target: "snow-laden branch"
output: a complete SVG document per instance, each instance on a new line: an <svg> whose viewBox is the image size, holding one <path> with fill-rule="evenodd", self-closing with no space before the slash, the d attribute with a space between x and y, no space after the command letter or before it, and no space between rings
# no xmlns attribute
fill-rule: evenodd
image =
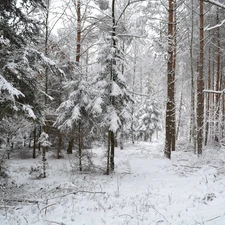
<svg viewBox="0 0 225 225"><path fill-rule="evenodd" d="M221 27L225 22L225 18L221 23L217 24L214 26L210 27L206 27L205 30L208 31L209 31L213 29Z"/></svg>
<svg viewBox="0 0 225 225"><path fill-rule="evenodd" d="M207 2L222 8L225 9L225 4L223 4L217 1L213 0L204 0L204 2Z"/></svg>
<svg viewBox="0 0 225 225"><path fill-rule="evenodd" d="M221 91L209 90L204 90L205 93L209 93L218 94L225 94L225 89Z"/></svg>

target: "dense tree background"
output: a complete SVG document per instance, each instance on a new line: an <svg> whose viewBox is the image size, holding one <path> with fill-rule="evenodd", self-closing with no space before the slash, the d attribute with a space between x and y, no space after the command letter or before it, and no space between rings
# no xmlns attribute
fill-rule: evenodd
<svg viewBox="0 0 225 225"><path fill-rule="evenodd" d="M84 169L83 161L90 153L88 149L95 145L103 145L106 152L106 174L114 170L114 152L117 145L123 146L123 141L153 141L157 139L165 140L165 156L170 158L172 152L182 145L195 153L204 154L204 146L219 146L223 144L225 111L224 96L225 81L224 76L224 12L223 1L166 0L160 1L130 0L69 0L54 2L50 0L9 0L0 2L0 146L2 152L18 147L32 149L34 158L41 147L39 139L43 130L47 134L58 159L64 154L76 152L80 172Z"/></svg>

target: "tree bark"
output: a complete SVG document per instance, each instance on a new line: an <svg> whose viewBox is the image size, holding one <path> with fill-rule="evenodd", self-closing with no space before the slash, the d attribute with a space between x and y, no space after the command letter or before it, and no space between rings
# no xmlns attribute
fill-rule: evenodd
<svg viewBox="0 0 225 225"><path fill-rule="evenodd" d="M114 50L114 55L111 61L111 75L110 79L111 81L115 81L115 76L113 67L116 65L116 59L115 61L116 54L115 56L116 48L116 38L115 40L116 34L116 28L115 11L115 0L112 0L112 38L112 46L115 51ZM115 139L114 132L112 131L110 131L110 142L111 146L110 151L110 168L113 172L114 168L114 157L115 143ZM113 107L115 104L115 97L113 96L109 98L112 100L110 101Z"/></svg>
<svg viewBox="0 0 225 225"><path fill-rule="evenodd" d="M115 163L114 164L115 149L115 137L114 132L111 131L111 145L110 160L110 167L111 171L114 171Z"/></svg>
<svg viewBox="0 0 225 225"><path fill-rule="evenodd" d="M62 138L60 130L58 132L58 142L57 155L57 159L60 159L61 157L61 150Z"/></svg>
<svg viewBox="0 0 225 225"><path fill-rule="evenodd" d="M82 171L82 137L81 128L81 124L79 121L78 130L78 137L79 141L78 139L79 147L79 151L78 149L79 157L79 170Z"/></svg>
<svg viewBox="0 0 225 225"><path fill-rule="evenodd" d="M195 84L194 79L195 81L194 71L193 54L193 48L194 30L194 5L193 7L194 0L191 1L192 7L191 6L192 11L191 22L192 20L191 29L190 51L191 67L191 118L190 135L190 142L193 141L194 147L194 152L196 152L196 119L195 102Z"/></svg>
<svg viewBox="0 0 225 225"><path fill-rule="evenodd" d="M165 146L164 153L166 157L170 159L171 157L172 144L173 136L173 121L174 115L173 117L174 110L174 106L173 102L174 98L173 94L174 94L173 86L174 80L174 52L173 33L174 13L174 2L173 0L169 0L169 7L168 28L168 52L167 73L167 94L166 115L166 129Z"/></svg>
<svg viewBox="0 0 225 225"><path fill-rule="evenodd" d="M110 155L111 141L111 131L108 131L108 135L107 140L108 138L107 151L107 160L106 171L106 175L109 175L110 165Z"/></svg>
<svg viewBox="0 0 225 225"><path fill-rule="evenodd" d="M217 30L217 63L216 80L216 91L218 91L220 90L221 76L221 51L220 34L220 27L218 27ZM216 119L216 125L215 140L218 140L219 136L220 136L219 131L219 123L220 105L220 99L221 95L217 94L216 97L216 116L215 121ZM217 11L217 23L219 23L219 17L218 8Z"/></svg>
<svg viewBox="0 0 225 225"><path fill-rule="evenodd" d="M176 35L177 29L176 12L176 6L177 8L176 1L177 0L172 0L174 1L173 6L173 12L174 16L173 20L173 47L174 51L173 56L173 67L172 80L173 80L171 85L172 93L172 133L171 150L174 151L175 151L176 143L176 114L175 97L175 79L176 63L177 51L176 47L177 43Z"/></svg>
<svg viewBox="0 0 225 225"><path fill-rule="evenodd" d="M75 139L73 135L72 134L72 138L71 136L70 138L67 150L67 154L72 154L73 145L74 143L74 139Z"/></svg>
<svg viewBox="0 0 225 225"><path fill-rule="evenodd" d="M197 82L197 151L198 155L201 155L202 153L203 133L204 112L204 92L203 94L204 86L204 13L203 0L200 0L200 11L199 15L200 19L200 33L199 40L200 44L199 55L199 63L198 68L199 66L199 72Z"/></svg>
<svg viewBox="0 0 225 225"><path fill-rule="evenodd" d="M206 146L208 142L209 128L210 111L210 95L211 94L207 93L206 106L206 120L205 137L205 146ZM210 49L211 50L209 47L209 52L208 67L208 76L207 89L210 90L211 88L211 53Z"/></svg>
<svg viewBox="0 0 225 225"><path fill-rule="evenodd" d="M36 145L37 139L36 141L37 136L36 131L37 130L36 125L33 132L33 159L37 158L36 157Z"/></svg>
<svg viewBox="0 0 225 225"><path fill-rule="evenodd" d="M77 0L77 29L76 50L76 62L77 66L79 65L80 61L81 42L81 1L79 0ZM71 137L70 141L69 139L69 146L67 150L67 152L68 154L72 154L72 150L74 141L74 137ZM69 149L69 153L68 152Z"/></svg>
<svg viewBox="0 0 225 225"><path fill-rule="evenodd" d="M81 1L79 0L77 0L77 40L76 55L76 61L78 65L80 61L81 43Z"/></svg>

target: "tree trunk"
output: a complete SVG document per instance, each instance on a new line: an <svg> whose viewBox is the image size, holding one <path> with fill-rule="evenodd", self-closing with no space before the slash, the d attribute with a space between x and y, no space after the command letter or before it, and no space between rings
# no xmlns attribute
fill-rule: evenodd
<svg viewBox="0 0 225 225"><path fill-rule="evenodd" d="M43 178L46 178L46 147L42 147L42 156L43 170Z"/></svg>
<svg viewBox="0 0 225 225"><path fill-rule="evenodd" d="M36 157L36 140L37 136L36 131L37 130L36 125L33 132L33 159L37 158Z"/></svg>
<svg viewBox="0 0 225 225"><path fill-rule="evenodd" d="M111 131L108 131L108 137L107 152L107 160L106 171L106 175L109 175L110 163L110 155L111 141Z"/></svg>
<svg viewBox="0 0 225 225"><path fill-rule="evenodd" d="M81 42L81 1L79 0L77 0L77 29L76 50L76 62L77 66L79 65L80 61ZM70 154L72 154L72 150L74 141L74 137L70 137L72 138L69 141L69 146L68 148L70 153L69 153L68 152L68 149L67 152L68 154Z"/></svg>
<svg viewBox="0 0 225 225"><path fill-rule="evenodd" d="M116 38L115 40L116 34L116 29L115 12L115 0L112 0L112 38L112 46L114 50L116 50ZM112 131L110 131L110 142L111 146L110 157L110 168L113 172L114 168L114 157L115 143L115 139L114 132ZM115 53L116 51L114 51L114 55L111 61L111 74L110 79L111 81L115 81L115 76L113 67L117 64L116 63L115 57L116 57ZM110 97L110 98L112 106L116 105L115 104L115 97L114 96Z"/></svg>
<svg viewBox="0 0 225 225"><path fill-rule="evenodd" d="M78 149L79 153L78 151L79 157L79 170L82 171L82 137L81 128L81 124L79 121L78 130L78 137L79 141L78 139L79 145L79 151Z"/></svg>
<svg viewBox="0 0 225 225"><path fill-rule="evenodd" d="M62 132L58 131L58 142L57 155L57 159L60 159L61 157L61 150L62 138L61 133Z"/></svg>
<svg viewBox="0 0 225 225"><path fill-rule="evenodd" d="M221 52L220 35L220 27L218 27L217 30L217 63L216 80L216 91L218 91L220 90L221 72ZM215 121L216 119L216 125L215 140L219 138L220 134L219 129L219 123L220 105L220 99L221 95L219 94L217 94L216 97L216 116ZM217 9L217 23L219 23L219 14Z"/></svg>
<svg viewBox="0 0 225 225"><path fill-rule="evenodd" d="M172 131L171 151L175 151L176 143L176 114L175 97L175 80L176 62L177 51L176 48L177 42L176 35L177 29L176 12L176 0L172 0L174 1L173 6L173 12L174 16L173 21L173 41L173 51L174 49L173 58L173 72L171 75L173 80L171 85L172 93L172 127L171 125Z"/></svg>
<svg viewBox="0 0 225 225"><path fill-rule="evenodd" d="M205 146L207 145L208 141L209 127L210 111L210 93L207 93L206 106L206 119L205 136ZM210 90L211 88L211 54L210 49L209 47L209 52L208 69L208 80L207 89Z"/></svg>
<svg viewBox="0 0 225 225"><path fill-rule="evenodd" d="M80 0L77 0L77 40L76 55L76 61L78 65L80 61L81 42L81 4Z"/></svg>
<svg viewBox="0 0 225 225"><path fill-rule="evenodd" d="M169 8L168 29L168 52L167 73L167 94L166 115L166 129L165 146L164 153L166 157L170 159L171 157L172 144L173 136L173 130L172 126L174 125L173 122L173 117L174 119L173 113L174 107L173 103L174 99L173 93L174 94L173 86L174 80L174 46L173 42L174 42L173 38L173 34L174 10L173 5L174 7L174 2L173 0L169 0Z"/></svg>
<svg viewBox="0 0 225 225"><path fill-rule="evenodd" d="M110 168L113 172L114 171L115 163L114 164L115 149L115 137L114 132L111 131L111 145L110 160Z"/></svg>
<svg viewBox="0 0 225 225"><path fill-rule="evenodd" d="M197 82L197 151L198 155L201 155L202 153L203 132L204 110L204 92L203 94L204 86L204 21L203 0L200 0L200 34L199 39L200 43L199 62L199 72Z"/></svg>
<svg viewBox="0 0 225 225"><path fill-rule="evenodd" d="M72 154L73 145L74 143L74 139L75 139L73 135L72 135L69 141L68 147L67 150L67 154Z"/></svg>
<svg viewBox="0 0 225 225"><path fill-rule="evenodd" d="M49 12L50 4L50 0L47 0L46 3L46 9L45 26L45 55L48 56L48 49L49 33ZM48 98L47 96L48 92L48 86L49 80L48 82L49 77L48 79L48 74L49 70L47 66L46 65L45 72L45 94L46 92L45 99L45 105L47 104Z"/></svg>
<svg viewBox="0 0 225 225"><path fill-rule="evenodd" d="M180 98L180 102L179 109L178 114L179 112L178 121L176 135L176 140L178 140L179 131L180 131L181 116L182 109L183 99L183 91L181 91Z"/></svg>

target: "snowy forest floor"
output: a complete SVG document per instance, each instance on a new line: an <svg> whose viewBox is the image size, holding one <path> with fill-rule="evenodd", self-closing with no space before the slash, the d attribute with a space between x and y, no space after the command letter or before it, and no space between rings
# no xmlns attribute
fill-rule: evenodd
<svg viewBox="0 0 225 225"><path fill-rule="evenodd" d="M52 225L56 224L65 225L178 225L225 225L225 149L206 149L200 158L181 146L172 155L171 161L163 157L163 144L158 142L148 143L140 142L133 145L129 143L125 144L124 150L116 149L116 167L114 172L107 177L103 172L81 173L74 171L72 160L75 159L70 155L66 155L64 159L57 160L48 152L47 178L38 180L31 178L29 174L30 168L40 161L41 157L34 159L19 159L19 154L14 153L10 160L6 161L10 177L7 182L8 187L4 185L5 180L1 180L0 187L0 225ZM104 163L104 152L101 148L92 149L95 162Z"/></svg>

